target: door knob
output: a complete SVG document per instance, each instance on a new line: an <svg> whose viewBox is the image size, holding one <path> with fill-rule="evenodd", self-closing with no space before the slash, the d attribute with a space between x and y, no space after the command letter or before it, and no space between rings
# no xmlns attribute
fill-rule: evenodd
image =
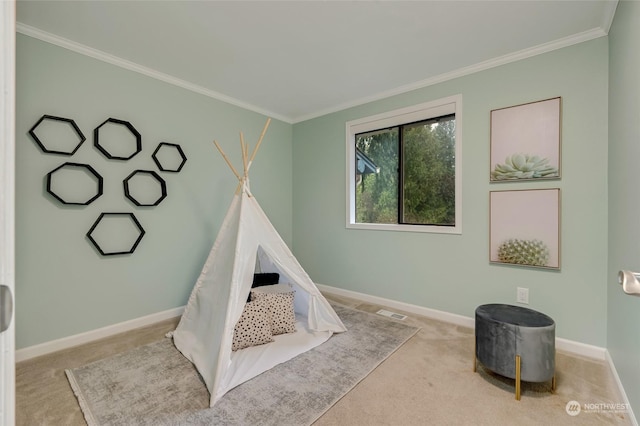
<svg viewBox="0 0 640 426"><path fill-rule="evenodd" d="M4 332L10 326L13 314L13 299L11 290L8 286L4 285L0 285L0 333Z"/></svg>

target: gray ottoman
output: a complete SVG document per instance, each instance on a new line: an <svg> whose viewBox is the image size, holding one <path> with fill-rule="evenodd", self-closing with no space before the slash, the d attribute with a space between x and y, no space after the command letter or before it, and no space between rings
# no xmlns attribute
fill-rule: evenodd
<svg viewBox="0 0 640 426"><path fill-rule="evenodd" d="M489 304L479 306L475 312L475 333L476 339L474 365L474 373L478 361L489 370L506 377L515 379L515 399L520 401L520 381L541 382L551 381L551 391L555 391L555 322L549 316L527 308L503 304Z"/></svg>

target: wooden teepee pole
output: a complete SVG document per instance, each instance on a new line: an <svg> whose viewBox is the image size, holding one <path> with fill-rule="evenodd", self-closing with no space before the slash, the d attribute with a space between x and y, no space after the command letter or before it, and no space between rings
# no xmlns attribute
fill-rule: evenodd
<svg viewBox="0 0 640 426"><path fill-rule="evenodd" d="M242 158L243 162L244 176L246 178L248 178L248 164L247 160L248 154L248 147L244 140L243 132L241 130L240 135L240 139Z"/></svg>
<svg viewBox="0 0 640 426"><path fill-rule="evenodd" d="M272 118L268 118L263 129L259 139L253 151L250 159L248 164L249 168L253 161L262 142L270 123L271 119Z"/></svg>
<svg viewBox="0 0 640 426"><path fill-rule="evenodd" d="M213 142L220 153L238 180L242 180L242 177L237 171L232 164L229 159L220 146L216 140L213 141Z"/></svg>
<svg viewBox="0 0 640 426"><path fill-rule="evenodd" d="M248 179L248 172L262 142L270 123L271 119L268 118L257 143L250 158L248 156L248 146L245 142L243 132L240 132L240 139L242 158L243 162L244 174L240 175L231 162L216 140L212 141L232 171L239 181Z"/></svg>

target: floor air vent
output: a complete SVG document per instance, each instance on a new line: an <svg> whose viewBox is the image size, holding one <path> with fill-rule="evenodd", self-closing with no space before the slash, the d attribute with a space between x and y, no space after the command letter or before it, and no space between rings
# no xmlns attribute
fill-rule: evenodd
<svg viewBox="0 0 640 426"><path fill-rule="evenodd" d="M377 310L377 314L381 315L400 320L405 320L408 316L404 315L389 311L382 309L378 311Z"/></svg>

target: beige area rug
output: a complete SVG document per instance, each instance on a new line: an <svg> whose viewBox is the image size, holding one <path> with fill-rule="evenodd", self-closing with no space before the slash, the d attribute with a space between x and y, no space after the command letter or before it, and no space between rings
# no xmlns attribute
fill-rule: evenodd
<svg viewBox="0 0 640 426"><path fill-rule="evenodd" d="M395 320L333 304L334 308L348 329L346 333L334 335L325 343L285 363L279 365L230 391L212 408L208 408L209 393L193 365L176 350L171 340L166 339L66 372L68 378L89 426L102 425L309 425L317 419L420 329Z"/></svg>

